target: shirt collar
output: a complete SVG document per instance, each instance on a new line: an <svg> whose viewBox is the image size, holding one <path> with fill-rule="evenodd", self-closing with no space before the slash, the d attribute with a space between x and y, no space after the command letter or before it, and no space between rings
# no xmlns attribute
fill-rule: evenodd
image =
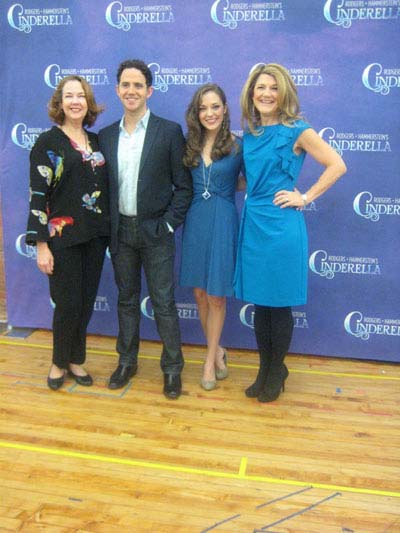
<svg viewBox="0 0 400 533"><path fill-rule="evenodd" d="M146 112L137 124L136 128L140 127L145 129L146 131L150 116L150 110L151 109L147 108ZM124 125L124 117L125 119L124 115L121 119L119 126L119 130L120 132L124 132L126 131Z"/></svg>

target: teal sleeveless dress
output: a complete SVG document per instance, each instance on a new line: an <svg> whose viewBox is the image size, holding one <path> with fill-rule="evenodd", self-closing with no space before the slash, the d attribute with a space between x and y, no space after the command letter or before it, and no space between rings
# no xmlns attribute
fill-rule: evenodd
<svg viewBox="0 0 400 533"><path fill-rule="evenodd" d="M191 169L194 193L192 202L186 216L183 230L182 253L179 284L184 287L196 287L205 290L208 294L216 296L233 296L233 281L237 248L237 241L239 226L239 218L235 203L235 195L238 179L243 167L242 146L242 140L236 137L236 144L231 153L219 160L213 162L212 167L205 167L202 159L199 166ZM210 177L208 188L210 195L206 200L203 196L204 190L204 174Z"/></svg>
<svg viewBox="0 0 400 533"><path fill-rule="evenodd" d="M293 152L293 147L300 134L311 126L299 119L291 127L280 124L260 128L260 135L245 134L243 140L243 151L247 185L247 194L243 208L238 243L238 250L234 284L235 294L239 299L263 306L280 307L302 305L306 303L307 294L308 244L307 235L303 213L295 208L282 208L273 204L274 194L280 190L294 190L305 156L305 151L297 155Z"/></svg>

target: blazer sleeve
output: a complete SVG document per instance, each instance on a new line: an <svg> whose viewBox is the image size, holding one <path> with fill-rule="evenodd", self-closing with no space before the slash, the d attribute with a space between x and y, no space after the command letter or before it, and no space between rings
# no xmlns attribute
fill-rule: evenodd
<svg viewBox="0 0 400 533"><path fill-rule="evenodd" d="M173 195L169 206L163 216L163 219L175 229L184 221L186 213L190 205L192 199L193 193L192 181L189 169L186 168L183 163L183 158L185 147L185 139L180 125L173 122L173 127L171 135L170 148L170 164L172 177L173 191Z"/></svg>
<svg viewBox="0 0 400 533"><path fill-rule="evenodd" d="M48 229L48 221L47 208L48 196L50 192L55 170L50 159L47 143L42 135L37 141L30 154L30 186L29 190L30 196L28 222L26 236L26 243L29 245L35 245L37 241L49 241L50 237Z"/></svg>

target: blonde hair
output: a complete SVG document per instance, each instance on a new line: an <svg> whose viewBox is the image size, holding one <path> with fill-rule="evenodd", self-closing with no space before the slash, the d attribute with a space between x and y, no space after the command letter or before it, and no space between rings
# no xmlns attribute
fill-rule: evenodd
<svg viewBox="0 0 400 533"><path fill-rule="evenodd" d="M290 126L296 120L301 118L299 104L296 87L287 69L278 64L271 63L269 64L260 64L251 70L248 78L242 90L240 101L242 113L242 128L248 127L252 134L257 135L257 129L261 124L261 117L253 102L254 89L260 75L265 74L272 76L276 81L278 89L277 96L279 119L280 123Z"/></svg>

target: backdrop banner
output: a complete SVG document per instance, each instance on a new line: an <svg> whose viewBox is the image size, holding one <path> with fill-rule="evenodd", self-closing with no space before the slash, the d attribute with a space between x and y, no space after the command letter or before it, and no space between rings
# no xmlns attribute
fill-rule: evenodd
<svg viewBox="0 0 400 533"><path fill-rule="evenodd" d="M400 108L400 55L399 38L400 0L311 0L299 1L159 0L22 0L18 3L4 0L0 6L2 54L0 168L8 321L14 327L51 328L52 308L46 277L36 268L36 249L25 245L29 183L29 152L40 133L51 127L46 106L57 83L69 73L84 76L93 87L97 101L107 107L93 128L93 132L121 117L123 111L115 92L117 66L124 59L139 58L147 62L154 75L154 90L148 106L155 113L185 125L184 113L197 86L210 81L222 85L228 97L234 133L241 134L239 94L251 68L259 62L278 62L288 68L298 88L302 110L307 121L344 158L349 172L328 192L307 207L305 215L309 233L309 294L307 306L292 309L296 328L290 351L298 353L392 361L400 360L400 229L400 134L398 112ZM107 257L89 332L107 335L117 335L116 291L111 262ZM224 346L255 349L252 303L229 299L222 341ZM176 296L184 343L205 344L192 291L177 287ZM144 282L141 305L142 313L141 336L145 339L158 339L151 305ZM299 182L299 190L306 190L321 174L321 167L307 157ZM181 231L177 232L177 272L179 268ZM240 212L244 193L237 193L237 207Z"/></svg>

